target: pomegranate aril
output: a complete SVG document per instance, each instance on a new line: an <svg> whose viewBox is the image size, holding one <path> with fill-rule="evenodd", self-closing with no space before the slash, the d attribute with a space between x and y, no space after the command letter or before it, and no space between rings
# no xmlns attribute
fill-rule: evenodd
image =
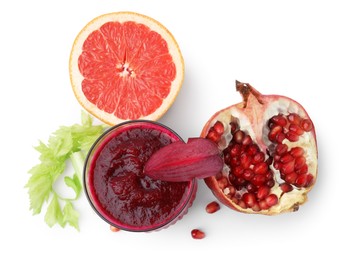
<svg viewBox="0 0 353 260"><path fill-rule="evenodd" d="M266 201L264 200L260 200L259 203L258 203L261 210L266 210L270 208Z"/></svg>
<svg viewBox="0 0 353 260"><path fill-rule="evenodd" d="M305 166L306 164L306 160L304 156L300 156L300 157L295 158L295 165L294 169L297 170L298 170Z"/></svg>
<svg viewBox="0 0 353 260"><path fill-rule="evenodd" d="M304 130L298 125L292 123L293 124L290 124L288 129L290 129L288 130L298 135L302 135L304 132Z"/></svg>
<svg viewBox="0 0 353 260"><path fill-rule="evenodd" d="M238 177L243 175L244 171L243 167L239 165L234 167L232 169L231 167L231 172L234 176L238 176Z"/></svg>
<svg viewBox="0 0 353 260"><path fill-rule="evenodd" d="M285 193L289 192L293 190L293 186L287 183L281 183L279 186L284 193Z"/></svg>
<svg viewBox="0 0 353 260"><path fill-rule="evenodd" d="M252 160L252 157L246 154L242 154L240 158L241 166L245 169L249 168L251 164Z"/></svg>
<svg viewBox="0 0 353 260"><path fill-rule="evenodd" d="M239 130L238 130L234 133L233 137L234 141L239 144L241 144L245 135L243 131Z"/></svg>
<svg viewBox="0 0 353 260"><path fill-rule="evenodd" d="M312 120L307 119L303 119L300 124L301 128L305 131L308 132L312 130L313 126L312 122L310 121Z"/></svg>
<svg viewBox="0 0 353 260"><path fill-rule="evenodd" d="M259 186L263 185L266 181L266 177L263 175L255 175L251 181L254 185L259 187Z"/></svg>
<svg viewBox="0 0 353 260"><path fill-rule="evenodd" d="M208 205L207 203L206 210L206 212L210 214L214 213L220 209L220 206L218 202L214 201L212 203L211 201Z"/></svg>
<svg viewBox="0 0 353 260"><path fill-rule="evenodd" d="M285 181L290 184L295 184L296 180L298 176L298 174L294 172L292 172L288 174L285 176Z"/></svg>
<svg viewBox="0 0 353 260"><path fill-rule="evenodd" d="M270 119L269 123L270 121L270 125L275 124L275 125L279 125L283 127L286 126L287 122L287 120L283 115L279 114L279 115L274 116Z"/></svg>
<svg viewBox="0 0 353 260"><path fill-rule="evenodd" d="M252 193L244 193L242 197L242 199L249 208L250 206L250 208L254 206L256 202L256 198L254 194Z"/></svg>
<svg viewBox="0 0 353 260"><path fill-rule="evenodd" d="M305 164L303 167L297 170L294 171L298 174L303 174L308 172L308 166Z"/></svg>
<svg viewBox="0 0 353 260"><path fill-rule="evenodd" d="M192 238L197 239L201 239L205 238L205 233L202 231L198 229L193 229L191 232L191 234Z"/></svg>
<svg viewBox="0 0 353 260"><path fill-rule="evenodd" d="M260 152L258 152L255 154L254 155L252 159L252 163L254 164L262 162L265 160L265 156L264 153Z"/></svg>
<svg viewBox="0 0 353 260"><path fill-rule="evenodd" d="M233 135L235 131L238 130L239 127L237 123L235 122L230 122L229 124L230 126L231 132Z"/></svg>
<svg viewBox="0 0 353 260"><path fill-rule="evenodd" d="M297 180L296 178L295 185L298 187L304 187L307 183L307 174L300 174L299 176L298 174Z"/></svg>
<svg viewBox="0 0 353 260"><path fill-rule="evenodd" d="M219 188L223 190L224 188L228 186L228 179L224 176L221 177L221 178L217 180Z"/></svg>
<svg viewBox="0 0 353 260"><path fill-rule="evenodd" d="M267 180L265 184L267 187L271 188L275 185L275 181L272 179L268 180Z"/></svg>
<svg viewBox="0 0 353 260"><path fill-rule="evenodd" d="M243 175L243 178L248 181L250 181L253 177L254 176L254 172L250 169L245 169L242 175Z"/></svg>
<svg viewBox="0 0 353 260"><path fill-rule="evenodd" d="M290 113L287 117L287 118L289 122L294 124L299 125L301 121L301 117L298 114L294 113Z"/></svg>
<svg viewBox="0 0 353 260"><path fill-rule="evenodd" d="M241 151L241 145L239 144L235 144L230 150L230 154L233 158L234 157L238 155L240 155Z"/></svg>
<svg viewBox="0 0 353 260"><path fill-rule="evenodd" d="M290 151L289 153L294 157L299 157L303 155L304 155L305 151L304 150L302 147L293 147Z"/></svg>
<svg viewBox="0 0 353 260"><path fill-rule="evenodd" d="M286 133L286 137L289 141L294 142L298 141L299 139L299 135L298 135L294 132L290 131Z"/></svg>
<svg viewBox="0 0 353 260"><path fill-rule="evenodd" d="M247 148L246 153L252 156L253 156L259 152L259 149L257 145L255 144L250 144Z"/></svg>
<svg viewBox="0 0 353 260"><path fill-rule="evenodd" d="M227 187L223 189L223 193L229 197L233 197L235 193L235 189L234 186L229 185L228 187L227 185Z"/></svg>
<svg viewBox="0 0 353 260"><path fill-rule="evenodd" d="M246 203L244 201L240 200L239 199L238 204L241 208L246 209L247 207Z"/></svg>
<svg viewBox="0 0 353 260"><path fill-rule="evenodd" d="M276 136L283 131L283 130L282 126L278 125L277 125L273 127L270 131L268 135L269 140L273 142L277 141L276 140Z"/></svg>
<svg viewBox="0 0 353 260"><path fill-rule="evenodd" d="M220 141L221 137L221 135L220 135L215 131L211 128L209 132L206 137L208 139L216 143L218 143Z"/></svg>
<svg viewBox="0 0 353 260"><path fill-rule="evenodd" d="M252 208L253 211L257 212L261 210L261 209L258 203L256 202Z"/></svg>
<svg viewBox="0 0 353 260"><path fill-rule="evenodd" d="M263 162L260 163L256 164L255 163L253 170L254 173L257 174L266 174L267 170L268 172L268 167L267 163Z"/></svg>
<svg viewBox="0 0 353 260"><path fill-rule="evenodd" d="M252 140L250 136L248 135L244 136L244 137L242 141L242 145L244 146L248 146L248 145L252 144Z"/></svg>
<svg viewBox="0 0 353 260"><path fill-rule="evenodd" d="M258 189L254 184L250 183L248 183L245 187L248 192L250 193L254 193L258 191Z"/></svg>
<svg viewBox="0 0 353 260"><path fill-rule="evenodd" d="M307 182L305 186L307 187L312 185L314 181L314 176L311 174L307 174Z"/></svg>
<svg viewBox="0 0 353 260"><path fill-rule="evenodd" d="M214 125L213 127L216 133L220 135L222 135L224 132L224 128L223 123L222 123L219 121L217 121Z"/></svg>
<svg viewBox="0 0 353 260"><path fill-rule="evenodd" d="M282 132L281 132L277 134L275 140L276 142L280 144L281 143L283 142L286 137L286 135Z"/></svg>
<svg viewBox="0 0 353 260"><path fill-rule="evenodd" d="M285 154L281 156L280 161L282 163L287 163L294 160L294 159L289 153L285 153Z"/></svg>
<svg viewBox="0 0 353 260"><path fill-rule="evenodd" d="M258 188L257 194L257 198L260 200L264 199L265 198L269 195L270 191L270 188L266 186L262 186Z"/></svg>
<svg viewBox="0 0 353 260"><path fill-rule="evenodd" d="M279 144L276 146L276 150L275 150L277 155L281 155L285 154L288 150L288 146L285 144Z"/></svg>
<svg viewBox="0 0 353 260"><path fill-rule="evenodd" d="M234 156L236 157L231 157L230 161L229 163L232 168L236 168L235 167L240 165L240 157L238 156Z"/></svg>
<svg viewBox="0 0 353 260"><path fill-rule="evenodd" d="M268 195L265 199L265 201L269 207L271 207L277 204L278 202L278 198L275 194L272 194Z"/></svg>
<svg viewBox="0 0 353 260"><path fill-rule="evenodd" d="M280 170L282 168L282 164L278 161L276 161L273 163L273 167L277 170Z"/></svg>

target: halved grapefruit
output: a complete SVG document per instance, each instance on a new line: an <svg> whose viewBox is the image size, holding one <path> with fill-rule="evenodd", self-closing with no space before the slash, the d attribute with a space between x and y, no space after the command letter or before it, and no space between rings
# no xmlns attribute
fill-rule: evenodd
<svg viewBox="0 0 353 260"><path fill-rule="evenodd" d="M102 15L94 19L83 28L76 38L71 51L69 64L70 78L74 93L80 104L89 112L107 124L114 125L127 120L138 119L158 120L167 111L174 101L182 85L184 77L184 61L178 45L172 34L160 23L150 17L132 12L117 12Z"/></svg>

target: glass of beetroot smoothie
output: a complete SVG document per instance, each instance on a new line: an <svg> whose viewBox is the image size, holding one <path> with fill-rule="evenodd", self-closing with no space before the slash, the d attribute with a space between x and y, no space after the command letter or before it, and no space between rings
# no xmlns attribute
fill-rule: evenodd
<svg viewBox="0 0 353 260"><path fill-rule="evenodd" d="M84 170L84 189L90 204L99 216L111 225L127 231L150 231L164 229L182 218L192 204L196 194L197 186L197 181L181 182L167 182L153 179L143 174L144 165L153 153L162 147L178 140L182 140L174 131L159 123L143 120L133 120L112 127L100 137L92 147L87 157Z"/></svg>

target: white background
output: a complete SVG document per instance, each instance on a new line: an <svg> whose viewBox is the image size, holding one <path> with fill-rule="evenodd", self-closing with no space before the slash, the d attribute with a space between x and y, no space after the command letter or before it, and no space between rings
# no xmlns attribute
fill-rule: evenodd
<svg viewBox="0 0 353 260"><path fill-rule="evenodd" d="M289 1L161 0L131 0L17 1L1 1L0 8L0 89L1 135L0 236L1 240L0 259L109 259L120 259L124 257L144 259L163 259L170 257L197 259L207 256L223 259L306 259L325 257L347 259L353 257L351 235L353 231L352 200L352 123L353 43L352 35L353 15L350 1ZM38 162L38 154L33 148L40 140L47 141L49 134L62 125L79 124L81 108L72 92L69 79L68 63L71 46L77 34L87 22L99 15L115 11L134 11L150 16L164 24L177 39L185 60L185 79L183 87L173 106L160 121L173 128L184 138L198 136L205 122L218 110L241 100L234 86L235 79L250 83L263 93L287 95L301 103L307 110L316 126L319 152L319 177L316 185L309 195L309 201L296 212L272 217L237 213L223 206L220 211L213 215L205 214L204 206L215 198L201 181L194 205L183 219L173 226L159 232L146 233L110 232L108 225L95 215L83 195L75 205L80 212L80 233L68 226L64 229L57 226L50 228L44 223L44 214L31 216L27 191L24 187L29 177L28 170ZM204 240L193 240L189 234L193 228L203 229L208 235Z"/></svg>

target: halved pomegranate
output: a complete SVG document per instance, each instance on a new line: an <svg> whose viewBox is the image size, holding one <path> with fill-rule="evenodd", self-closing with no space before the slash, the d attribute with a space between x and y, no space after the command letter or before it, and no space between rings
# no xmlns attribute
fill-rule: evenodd
<svg viewBox="0 0 353 260"><path fill-rule="evenodd" d="M298 210L299 206L307 200L307 194L313 187L317 177L318 165L317 161L318 155L315 131L313 123L306 111L299 103L285 96L273 95L263 95L247 83L243 83L236 81L236 88L243 97L243 102L228 107L218 112L207 122L202 131L201 136L213 141L218 144L223 156L224 166L222 172L214 176L205 178L205 182L219 200L224 204L235 210L247 213L257 213L269 215Z"/></svg>

